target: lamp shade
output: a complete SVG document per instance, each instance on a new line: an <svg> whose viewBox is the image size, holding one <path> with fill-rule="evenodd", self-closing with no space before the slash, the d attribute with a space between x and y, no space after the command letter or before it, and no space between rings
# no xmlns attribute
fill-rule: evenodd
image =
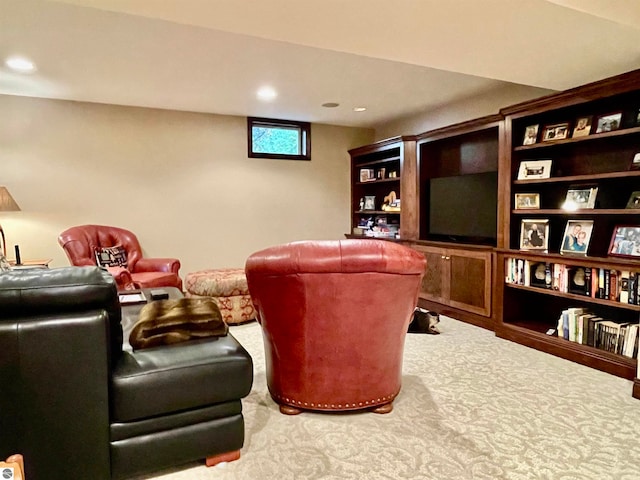
<svg viewBox="0 0 640 480"><path fill-rule="evenodd" d="M0 211L20 211L20 208L11 195L6 187L0 185Z"/></svg>

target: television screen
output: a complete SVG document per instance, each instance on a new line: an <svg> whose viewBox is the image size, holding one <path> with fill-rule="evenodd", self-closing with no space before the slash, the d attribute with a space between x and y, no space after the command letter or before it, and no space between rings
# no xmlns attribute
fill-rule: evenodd
<svg viewBox="0 0 640 480"><path fill-rule="evenodd" d="M449 240L456 241L496 240L497 218L497 190L498 176L497 172L434 178L430 180L429 227L429 234L433 236L445 237Z"/></svg>

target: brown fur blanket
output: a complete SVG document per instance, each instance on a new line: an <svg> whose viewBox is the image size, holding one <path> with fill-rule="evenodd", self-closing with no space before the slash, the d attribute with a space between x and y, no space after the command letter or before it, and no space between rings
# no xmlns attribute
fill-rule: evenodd
<svg viewBox="0 0 640 480"><path fill-rule="evenodd" d="M130 344L134 350L182 342L193 339L224 336L228 333L228 327L222 318L219 308L211 298L183 298L179 299L153 301L142 308L139 319L132 329L129 339Z"/></svg>

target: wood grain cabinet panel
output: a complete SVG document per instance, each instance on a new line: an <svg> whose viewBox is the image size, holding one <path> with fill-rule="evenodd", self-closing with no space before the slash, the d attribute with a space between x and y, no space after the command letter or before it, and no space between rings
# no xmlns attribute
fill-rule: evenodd
<svg viewBox="0 0 640 480"><path fill-rule="evenodd" d="M424 254L427 261L420 296L426 300L446 305L465 311L486 317L491 317L491 283L492 255L491 251L476 251L459 248L444 248L419 245L414 245L413 248Z"/></svg>

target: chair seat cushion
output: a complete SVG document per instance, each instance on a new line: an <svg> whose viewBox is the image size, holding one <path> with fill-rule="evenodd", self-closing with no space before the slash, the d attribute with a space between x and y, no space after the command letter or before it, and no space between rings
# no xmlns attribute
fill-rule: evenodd
<svg viewBox="0 0 640 480"><path fill-rule="evenodd" d="M168 287L172 286L177 288L181 288L181 282L178 276L171 272L138 272L136 273L131 273L132 280L137 284L138 288L145 288Z"/></svg>
<svg viewBox="0 0 640 480"><path fill-rule="evenodd" d="M125 352L112 372L112 422L126 422L212 405L242 398L248 394L251 388L253 376L253 367L251 357L232 335L189 342L137 351L133 353Z"/></svg>

